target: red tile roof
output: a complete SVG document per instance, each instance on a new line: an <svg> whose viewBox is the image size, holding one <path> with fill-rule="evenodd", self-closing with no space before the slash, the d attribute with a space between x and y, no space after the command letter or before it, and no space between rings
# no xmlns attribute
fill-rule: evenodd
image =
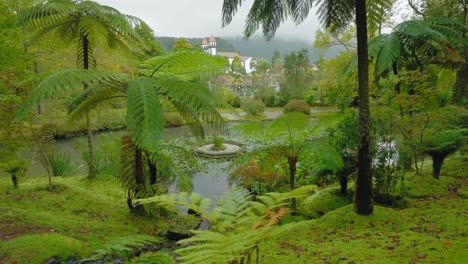
<svg viewBox="0 0 468 264"><path fill-rule="evenodd" d="M209 42L216 42L216 41L213 35L211 35L210 39L209 37Z"/></svg>
<svg viewBox="0 0 468 264"><path fill-rule="evenodd" d="M208 43L206 39L207 38L203 38L202 43L202 45L208 45Z"/></svg>

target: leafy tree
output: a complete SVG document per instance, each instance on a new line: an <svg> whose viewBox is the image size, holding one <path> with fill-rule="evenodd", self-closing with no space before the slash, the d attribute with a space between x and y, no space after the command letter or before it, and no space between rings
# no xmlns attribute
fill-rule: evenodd
<svg viewBox="0 0 468 264"><path fill-rule="evenodd" d="M113 8L90 1L52 0L34 6L26 10L19 15L19 23L27 30L37 32L33 39L43 38L52 35L57 37L68 43L75 44L77 49L76 57L77 67L86 70L96 68L96 63L94 53L95 48L103 46L127 50L131 42L135 41L138 37L133 28L133 24L144 24L139 19L121 14L120 12ZM89 178L94 178L96 175L96 162L94 156L92 130L89 119L89 115L86 113L89 156ZM83 89L87 90L86 83Z"/></svg>
<svg viewBox="0 0 468 264"><path fill-rule="evenodd" d="M333 32L329 30L324 30L318 29L315 33L314 47L320 49L323 53L330 48L336 46L341 46L348 52L357 49L354 42L354 38L356 31L354 27L350 26L344 31L339 33Z"/></svg>
<svg viewBox="0 0 468 264"><path fill-rule="evenodd" d="M245 73L245 69L242 64L241 58L239 56L235 56L231 64L231 71L234 73Z"/></svg>
<svg viewBox="0 0 468 264"><path fill-rule="evenodd" d="M307 48L302 50L295 52L294 51L286 55L284 60L285 78L284 83L281 87L285 90L283 92L287 99L303 99L306 89L310 87L313 81L312 68L309 60Z"/></svg>
<svg viewBox="0 0 468 264"><path fill-rule="evenodd" d="M264 74L268 73L271 69L272 68L272 64L267 60L260 58L256 60L257 62L255 66L255 74Z"/></svg>
<svg viewBox="0 0 468 264"><path fill-rule="evenodd" d="M439 179L441 169L443 165L445 158L450 155L454 153L466 142L467 134L468 134L466 130L450 130L446 129L434 135L427 136L424 141L424 151L427 155L431 156L433 162L432 164L433 170L432 174L434 178Z"/></svg>
<svg viewBox="0 0 468 264"><path fill-rule="evenodd" d="M186 38L178 38L174 43L174 45L172 49L173 52L184 51L188 51L192 50L193 47L192 46Z"/></svg>
<svg viewBox="0 0 468 264"><path fill-rule="evenodd" d="M383 11L392 3L383 1L369 1L367 7L371 11L368 19L366 11L366 0L346 1L324 1L319 4L319 14L323 24L333 32L337 32L344 29L355 19L357 34L359 108L359 125L360 145L358 155L358 174L356 185L355 206L357 213L367 215L373 213L372 196L372 186L370 144L370 123L368 69L368 54L367 46L368 26L367 19L372 32L373 25L379 25L384 16ZM314 1L307 1L255 0L250 9L244 32L245 36L249 38L261 25L264 33L269 39L273 37L278 27L289 17L297 23L301 23L308 16ZM224 0L222 11L223 15L223 25L229 24L243 2L239 0Z"/></svg>
<svg viewBox="0 0 468 264"><path fill-rule="evenodd" d="M315 128L305 114L299 113L289 113L278 117L263 129L257 125L251 125L247 124L241 125L237 128L245 135L255 136L266 140L269 144L259 147L244 154L235 160L230 166L231 169L237 166L249 163L253 160L256 160L260 167L265 166L282 166L286 165L288 171L289 181L289 189L293 191L296 187L297 169L297 165L300 160L308 159L312 156L324 153L329 157L328 161L329 169L334 171L341 166L341 160L337 153L322 139L312 140L307 138ZM296 205L293 199L292 204L294 210Z"/></svg>
<svg viewBox="0 0 468 264"><path fill-rule="evenodd" d="M453 86L452 102L459 105L466 105L468 102L468 31L468 4L466 0L447 0L443 1L431 0L423 0L419 1L408 1L416 14L424 19L434 19L447 17L455 20L462 25L458 32L462 35L464 42L460 45L458 45L458 52L462 59L457 68L456 81Z"/></svg>

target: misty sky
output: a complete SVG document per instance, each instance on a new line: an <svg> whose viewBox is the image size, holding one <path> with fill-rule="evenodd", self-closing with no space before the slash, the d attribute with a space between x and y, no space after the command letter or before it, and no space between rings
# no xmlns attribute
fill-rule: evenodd
<svg viewBox="0 0 468 264"><path fill-rule="evenodd" d="M153 29L156 36L191 37L206 37L211 35L220 36L242 35L245 20L248 10L251 6L252 0L247 0L234 18L231 24L225 28L221 28L221 11L223 0L120 0L94 0L98 3L114 7L123 13L136 16L143 20ZM290 38L304 40L312 44L315 32L319 27L314 9L310 14L306 21L297 26L291 22L285 22L278 30L276 34L276 38ZM256 35L262 35L260 30Z"/></svg>

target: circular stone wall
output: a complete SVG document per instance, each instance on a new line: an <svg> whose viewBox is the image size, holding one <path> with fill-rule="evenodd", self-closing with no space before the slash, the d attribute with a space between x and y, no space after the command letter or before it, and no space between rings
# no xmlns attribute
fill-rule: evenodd
<svg viewBox="0 0 468 264"><path fill-rule="evenodd" d="M239 146L234 144L228 143L224 143L223 146L226 149L218 150L214 150L212 149L214 145L215 144L209 144L201 146L195 149L195 153L196 155L208 158L231 158L236 157L240 155L242 151L242 147Z"/></svg>

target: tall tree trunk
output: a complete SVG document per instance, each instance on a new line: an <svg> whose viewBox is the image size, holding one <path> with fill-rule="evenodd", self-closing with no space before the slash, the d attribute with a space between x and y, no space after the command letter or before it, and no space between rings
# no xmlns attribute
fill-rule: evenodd
<svg viewBox="0 0 468 264"><path fill-rule="evenodd" d="M368 89L369 85L368 80L368 59L367 30L366 3L365 0L355 0L356 10L357 47L358 55L358 87L359 99L359 133L360 141L358 153L358 173L356 182L355 203L355 209L358 214L365 215L369 215L373 213L372 193L371 156L370 158L370 120L369 97Z"/></svg>
<svg viewBox="0 0 468 264"><path fill-rule="evenodd" d="M288 161L290 173L290 189L291 191L295 189L295 176L297 168L296 165L297 165L298 157L296 156L290 156L292 157L288 157ZM292 200L292 209L295 210L296 210L296 200L294 197Z"/></svg>
<svg viewBox="0 0 468 264"><path fill-rule="evenodd" d="M455 104L467 106L468 104L468 46L466 43L463 48L463 53L465 62L463 66L457 71L456 80L453 87L453 95L452 102ZM468 28L467 30L468 24L468 1L463 1L463 22L464 26L463 31L463 36L466 41L468 38Z"/></svg>
<svg viewBox="0 0 468 264"><path fill-rule="evenodd" d="M96 170L96 165L94 153L94 147L92 129L88 110L85 115L86 121L87 136L88 146L88 156L89 154L88 161L89 170L88 173L88 178L91 179L95 178L97 173ZM89 42L86 36L83 36L82 41L83 41L82 46L83 44L83 69L89 69ZM88 88L86 87L88 86L84 85L84 89Z"/></svg>

